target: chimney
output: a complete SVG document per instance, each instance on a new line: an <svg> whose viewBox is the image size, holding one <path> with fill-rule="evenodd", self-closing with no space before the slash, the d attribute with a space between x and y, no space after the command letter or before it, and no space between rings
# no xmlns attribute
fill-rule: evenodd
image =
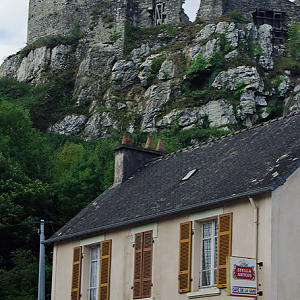
<svg viewBox="0 0 300 300"><path fill-rule="evenodd" d="M130 133L125 133L122 140L122 144L114 148L115 154L115 165L114 180L114 184L118 184L123 182L144 166L146 163L156 158L165 154L163 151L157 150L153 150L153 137L148 137L146 145L149 148L144 148L137 146L131 144L130 139Z"/></svg>
<svg viewBox="0 0 300 300"><path fill-rule="evenodd" d="M153 140L153 136L148 136L145 146L146 149L150 149L153 150L154 148Z"/></svg>
<svg viewBox="0 0 300 300"><path fill-rule="evenodd" d="M156 149L156 151L165 152L165 148L163 139L159 138L158 143Z"/></svg>
<svg viewBox="0 0 300 300"><path fill-rule="evenodd" d="M122 144L131 144L131 140L130 133L129 132L125 132L122 140Z"/></svg>

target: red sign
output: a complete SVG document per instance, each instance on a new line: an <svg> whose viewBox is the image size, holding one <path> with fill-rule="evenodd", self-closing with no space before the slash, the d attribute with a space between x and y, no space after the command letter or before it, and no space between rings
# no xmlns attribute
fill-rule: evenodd
<svg viewBox="0 0 300 300"><path fill-rule="evenodd" d="M236 266L235 271L234 269L234 274L237 280L238 279L244 279L253 280L255 275L254 274L253 268L251 267Z"/></svg>

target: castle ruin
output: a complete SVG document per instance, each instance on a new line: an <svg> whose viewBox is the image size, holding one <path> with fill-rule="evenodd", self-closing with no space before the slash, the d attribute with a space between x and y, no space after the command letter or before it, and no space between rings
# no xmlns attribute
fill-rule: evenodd
<svg viewBox="0 0 300 300"><path fill-rule="evenodd" d="M81 32L85 34L90 34L92 33L102 40L112 32L124 32L125 23L128 22L137 27L149 27L161 24L174 24L185 23L189 21L182 7L185 0L30 0L29 7L28 30L28 35L27 42L31 43L42 37L49 35L60 35L64 36L71 35L76 26L80 27ZM206 22L210 22L223 15L233 11L238 11L251 21L253 19L256 24L267 23L280 28L285 21L299 20L300 12L299 0L292 2L287 0L201 0L198 10L197 17Z"/></svg>

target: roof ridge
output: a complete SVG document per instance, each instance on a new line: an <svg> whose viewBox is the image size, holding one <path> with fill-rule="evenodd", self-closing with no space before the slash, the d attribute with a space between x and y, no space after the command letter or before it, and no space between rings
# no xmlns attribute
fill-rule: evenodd
<svg viewBox="0 0 300 300"><path fill-rule="evenodd" d="M218 140L221 140L231 136L239 134L246 131L252 130L259 127L265 126L272 123L285 119L292 117L296 115L300 115L300 111L295 111L283 116L278 117L274 119L270 119L270 120L253 125L252 126L241 129L231 132L227 134L216 137L212 137L212 138L198 144L183 148L173 152L169 153L166 154L160 157L158 157L150 161L149 164L166 158L176 154L194 149L199 148L207 144L210 144Z"/></svg>

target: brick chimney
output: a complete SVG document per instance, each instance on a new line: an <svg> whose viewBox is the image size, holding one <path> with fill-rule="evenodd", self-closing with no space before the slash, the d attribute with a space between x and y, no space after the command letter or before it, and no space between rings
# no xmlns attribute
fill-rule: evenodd
<svg viewBox="0 0 300 300"><path fill-rule="evenodd" d="M114 184L118 184L123 182L133 175L137 170L142 168L146 163L156 158L165 154L163 151L153 150L153 137L148 137L146 145L149 148L144 148L136 146L131 144L130 135L129 133L125 133L121 145L117 146L113 149L115 152L115 163Z"/></svg>

